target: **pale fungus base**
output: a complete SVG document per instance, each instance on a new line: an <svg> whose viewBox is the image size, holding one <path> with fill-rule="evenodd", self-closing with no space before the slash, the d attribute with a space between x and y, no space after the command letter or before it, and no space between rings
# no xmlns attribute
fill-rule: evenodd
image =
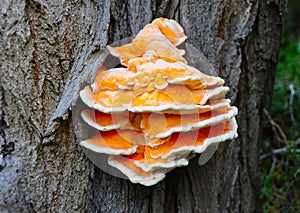
<svg viewBox="0 0 300 213"><path fill-rule="evenodd" d="M235 118L238 112L237 108L230 105L230 101L222 97L230 90L224 84L224 80L218 77L206 75L190 65L183 56L186 52L177 48L187 38L181 26L173 20L159 18L144 27L130 43L116 47L108 47L111 54L120 59L121 63L126 68L114 68L106 70L101 66L98 71L94 83L80 91L81 100L91 109L85 109L81 111L82 118L88 125L94 129L94 135L80 143L83 147L100 155L104 154L108 155L107 163L120 171L134 183L138 183L148 186L155 184L164 178L167 172L176 167L188 165L190 153L202 153L211 145L237 138L237 126Z"/></svg>

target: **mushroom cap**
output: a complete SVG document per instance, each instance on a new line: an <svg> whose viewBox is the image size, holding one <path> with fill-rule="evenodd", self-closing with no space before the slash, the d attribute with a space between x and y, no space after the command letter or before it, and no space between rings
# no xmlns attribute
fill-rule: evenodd
<svg viewBox="0 0 300 213"><path fill-rule="evenodd" d="M80 146L81 145L96 152L115 155L121 155L119 154L127 155L135 153L137 151L138 145L139 143L144 144L144 137L138 132L130 130L114 130L110 131L102 132L97 131L95 135L90 139L85 140L80 142Z"/></svg>
<svg viewBox="0 0 300 213"><path fill-rule="evenodd" d="M141 120L143 115L139 114L133 113L127 111L119 113L109 114L101 112L96 110L90 109L86 109L81 112L81 116L86 123L98 130L103 131L107 131L117 129L128 129L140 131L141 130L140 125Z"/></svg>
<svg viewBox="0 0 300 213"><path fill-rule="evenodd" d="M150 154L152 158L162 158L164 159L176 157L178 158L181 157L188 156L190 152L200 153L206 150L206 149L210 144L224 142L224 141L233 139L237 137L237 126L235 118L233 118L229 121L225 122L199 129L200 130L195 130L188 132L173 133L170 140L163 144L159 146L155 147L155 149L151 149Z"/></svg>
<svg viewBox="0 0 300 213"><path fill-rule="evenodd" d="M131 104L128 106L128 110L132 112L144 112L148 111L153 112L157 112L167 110L195 110L206 104L209 100L213 100L221 97L225 95L229 90L229 88L223 86L212 89L202 90L189 90L186 86L182 85L169 85L168 87L162 90L154 90L150 92L146 92L142 94L135 97Z"/></svg>
<svg viewBox="0 0 300 213"><path fill-rule="evenodd" d="M184 31L182 27L175 21L170 19L162 18L156 18L152 23L158 26L162 33L170 40L172 44L176 46L179 45L184 42L187 38L187 37L184 33Z"/></svg>
<svg viewBox="0 0 300 213"><path fill-rule="evenodd" d="M137 35L132 41L132 43L128 44L118 47L112 47L108 46L110 53L114 56L120 58L122 64L127 66L129 59L140 57L144 55L145 53L150 52L155 55L157 55L163 59L167 61L180 61L184 63L187 63L185 59L181 56L185 54L185 51L177 49L174 45L169 39L178 44L183 41L184 36L179 35L179 28L174 25L171 20L169 25L167 20L164 20L164 25L157 22L146 25ZM178 33L179 38L175 38ZM174 38L172 34L175 34Z"/></svg>
<svg viewBox="0 0 300 213"><path fill-rule="evenodd" d="M150 186L155 184L164 179L166 171L166 169L154 170L156 171L150 172L146 172L134 164L134 162L132 158L134 159L135 155L132 155L131 158L126 158L122 156L114 155L116 156L110 156L108 160L108 164L118 169L129 178L130 181L134 183L138 183L146 186Z"/></svg>
<svg viewBox="0 0 300 213"><path fill-rule="evenodd" d="M136 63L133 65L134 70L130 70L131 67L125 68L116 68L105 71L101 70L96 75L93 91L116 90L138 90L136 93L150 92L155 89L165 89L170 84L179 84L187 86L190 89L199 89L212 88L224 85L224 80L218 77L205 75L198 70L181 62L167 62L161 59L157 59L156 61L150 61L142 57L130 64Z"/></svg>
<svg viewBox="0 0 300 213"><path fill-rule="evenodd" d="M97 74L95 78L95 82L97 86L97 90L112 90L125 89L129 89L132 87L126 83L137 74L135 73L130 71L125 68L113 68L115 69L111 69L108 71L104 71L100 70Z"/></svg>
<svg viewBox="0 0 300 213"><path fill-rule="evenodd" d="M197 105L196 109L188 110L190 109L174 110L170 109L168 110L164 110L160 111L161 113L172 114L180 114L184 115L185 114L204 113L210 111L215 110L226 107L230 106L230 99L217 99L215 100L210 100L204 105Z"/></svg>
<svg viewBox="0 0 300 213"><path fill-rule="evenodd" d="M88 86L87 86L82 90L80 92L80 96L84 103L88 106L101 112L108 113L114 113L123 112L127 110L127 106L129 105L132 100L134 96L132 91L119 90L113 91L108 90L99 92L97 93L93 93L92 89Z"/></svg>
<svg viewBox="0 0 300 213"><path fill-rule="evenodd" d="M199 129L205 127L214 125L229 120L236 115L237 115L238 111L236 107L226 107L228 108L223 108L199 114L174 115L174 114L150 113L143 113L142 126L146 135L151 138L164 138L169 136L176 132L188 132L192 130Z"/></svg>
<svg viewBox="0 0 300 213"><path fill-rule="evenodd" d="M208 101L217 99L225 95L229 90L229 88L222 86L211 89L203 90L189 90L185 85L170 85L162 90L156 89L150 92L145 92L136 96L135 96L133 91L129 90L106 90L97 92L93 92L91 88L87 86L82 90L80 91L80 95L84 103L88 106L104 113L112 113L123 112L127 110L133 112L158 112L166 110L196 110L205 105Z"/></svg>

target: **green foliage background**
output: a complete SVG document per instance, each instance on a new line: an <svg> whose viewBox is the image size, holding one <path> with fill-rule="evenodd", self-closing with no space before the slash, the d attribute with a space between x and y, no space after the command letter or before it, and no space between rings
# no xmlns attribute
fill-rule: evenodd
<svg viewBox="0 0 300 213"><path fill-rule="evenodd" d="M263 142L261 152L261 168L263 177L262 184L262 188L260 196L262 203L264 212L300 212L300 120L300 0L289 0L285 16L285 24L280 53L280 58L274 90L273 102L271 112L265 111L265 118L263 134Z"/></svg>

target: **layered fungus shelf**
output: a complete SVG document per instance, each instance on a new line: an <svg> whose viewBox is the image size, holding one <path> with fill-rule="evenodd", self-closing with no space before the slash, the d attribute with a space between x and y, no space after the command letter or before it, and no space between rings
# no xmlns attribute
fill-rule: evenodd
<svg viewBox="0 0 300 213"><path fill-rule="evenodd" d="M91 138L81 141L81 145L96 152L110 155L108 159L108 164L118 169L134 183L138 183L149 186L155 184L164 178L166 173L172 168L188 165L191 154L204 152L209 145L237 138L237 126L235 118L238 112L237 108L230 105L230 100L223 97L230 89L224 85L224 80L219 77L211 76L205 74L194 67L190 66L184 57L185 51L176 48L187 39L181 26L173 20L159 18L144 27L130 43L117 47L109 47L110 54L119 58L123 67L106 70L100 69L92 85L84 88L80 93L80 97L89 108L81 112L82 119L96 131Z"/></svg>

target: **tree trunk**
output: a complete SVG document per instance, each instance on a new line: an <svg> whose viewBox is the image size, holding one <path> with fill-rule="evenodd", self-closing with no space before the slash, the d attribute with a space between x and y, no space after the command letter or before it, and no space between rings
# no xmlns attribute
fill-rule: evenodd
<svg viewBox="0 0 300 213"><path fill-rule="evenodd" d="M214 0L209 1L181 0L122 1L118 0L77 1L23 0L2 0L0 4L1 12L1 41L0 128L0 212L167 212L259 212L259 173L258 162L262 109L271 97L277 63L285 1L281 0L226 1ZM135 34L145 25L160 16L177 20L183 27L191 44L203 52L231 89L229 97L239 109L238 121L239 129L239 139L221 144L217 152L211 160L203 166L197 165L197 159L191 160L189 167L177 168L168 174L165 180L151 187L146 187L106 174L96 167L86 158L78 144L73 128L71 104L77 96L80 82L87 77L86 68L90 60L97 56L97 53L109 43Z"/></svg>

